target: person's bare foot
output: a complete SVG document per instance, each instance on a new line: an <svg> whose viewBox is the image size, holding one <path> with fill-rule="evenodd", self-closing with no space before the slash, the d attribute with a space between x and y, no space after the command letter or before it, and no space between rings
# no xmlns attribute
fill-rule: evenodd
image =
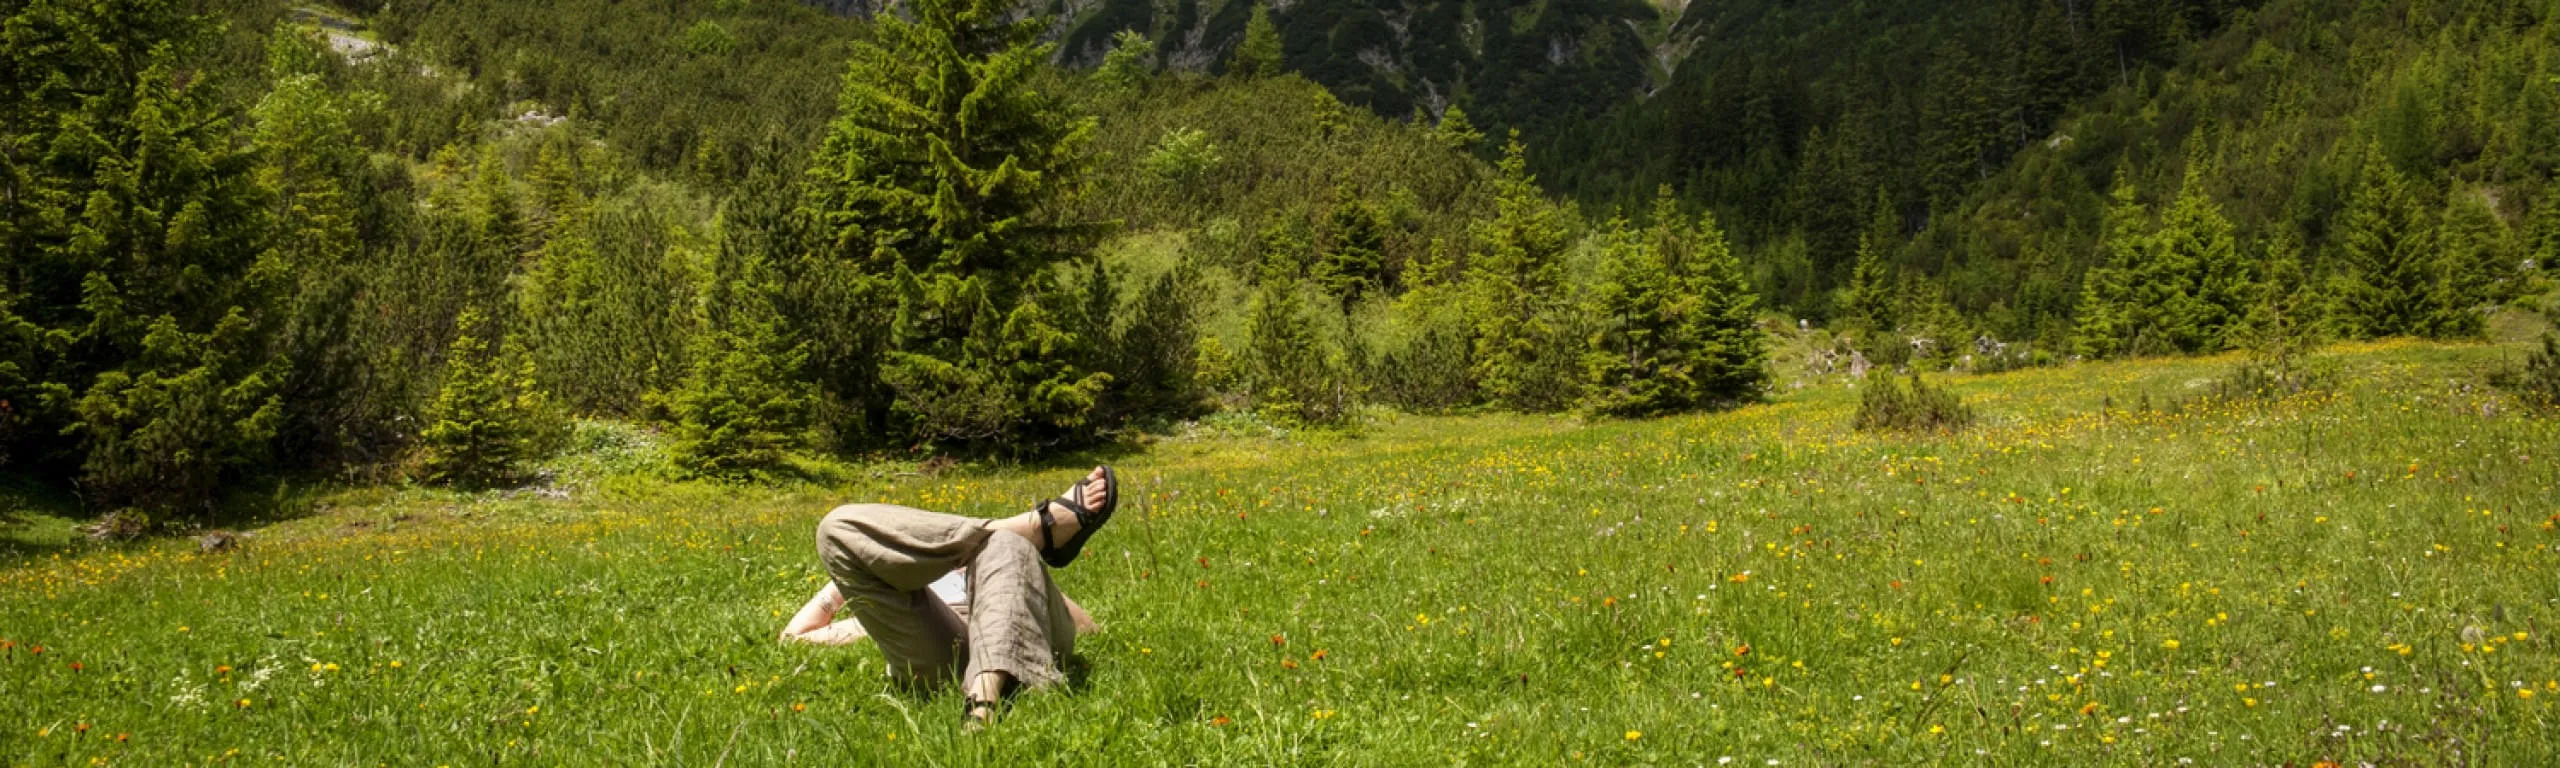
<svg viewBox="0 0 2560 768"><path fill-rule="evenodd" d="M967 702L965 730L974 732L992 726L997 716L997 710L1010 679L1005 673L990 671L981 673L967 682L964 688L964 696Z"/></svg>
<svg viewBox="0 0 2560 768"><path fill-rule="evenodd" d="M1041 502L1050 510L1049 536L1044 539L1040 529L1042 522L1036 510L1011 517L990 521L988 528L1013 532L1036 544L1045 546L1067 542L1081 529L1082 522L1073 511L1053 500ZM1076 500L1089 510L1099 508L1111 493L1103 468L1097 466L1085 477L1083 495ZM1076 488L1072 485L1060 494L1060 498L1075 498Z"/></svg>

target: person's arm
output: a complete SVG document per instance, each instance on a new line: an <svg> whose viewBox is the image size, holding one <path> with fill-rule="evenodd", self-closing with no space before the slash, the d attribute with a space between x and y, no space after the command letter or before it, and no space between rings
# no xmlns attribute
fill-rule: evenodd
<svg viewBox="0 0 2560 768"><path fill-rule="evenodd" d="M784 627L779 638L783 642L803 642L820 645L846 645L862 639L867 636L858 621L834 621L845 600L837 586L830 580Z"/></svg>

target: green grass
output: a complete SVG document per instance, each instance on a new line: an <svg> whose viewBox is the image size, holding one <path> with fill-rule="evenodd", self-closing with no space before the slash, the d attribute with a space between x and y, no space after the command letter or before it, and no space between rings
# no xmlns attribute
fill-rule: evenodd
<svg viewBox="0 0 2560 768"><path fill-rule="evenodd" d="M930 477L839 467L795 488L731 488L650 480L645 441L570 463L567 499L375 489L330 494L316 514L260 528L237 553L199 556L189 541L19 551L0 584L0 749L7 763L562 764L1394 764L1521 763L1808 765L2003 764L2552 764L2560 759L2560 662L2552 653L2560 587L2560 423L2521 415L2479 380L2514 349L2387 344L2331 352L2348 385L2338 392L2166 411L2236 364L2237 358L2105 364L1943 380L1977 406L1986 424L1956 437L1892 438L1847 431L1856 393L1832 383L1730 414L1599 424L1533 417L1395 418L1353 437L1294 442L1235 435L1166 441L1115 459L1132 488L1122 516L1060 580L1105 626L1081 643L1072 690L1029 694L995 732L962 734L956 696L893 693L875 650L780 647L775 629L820 583L810 526L834 502L875 498L982 516L1012 513L1076 475L1068 466Z"/></svg>

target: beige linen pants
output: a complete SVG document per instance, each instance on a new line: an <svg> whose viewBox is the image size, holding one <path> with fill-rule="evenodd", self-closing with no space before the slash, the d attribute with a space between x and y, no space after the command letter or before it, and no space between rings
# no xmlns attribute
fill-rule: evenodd
<svg viewBox="0 0 2560 768"><path fill-rule="evenodd" d="M815 537L818 553L859 623L883 651L892 679L921 688L950 679L955 668L965 668L962 679L974 679L981 672L1004 672L1028 688L1060 682L1058 661L1071 650L1076 631L1062 593L1049 576L1035 544L1016 534L989 530L984 520L885 504L853 504L834 509L818 524ZM966 566L970 608L965 621L927 586L962 565Z"/></svg>

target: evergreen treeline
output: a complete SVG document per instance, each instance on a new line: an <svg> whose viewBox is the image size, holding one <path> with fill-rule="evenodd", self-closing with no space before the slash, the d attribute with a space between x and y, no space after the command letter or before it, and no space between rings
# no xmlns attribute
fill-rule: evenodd
<svg viewBox="0 0 2560 768"><path fill-rule="evenodd" d="M790 46L700 45L704 26L794 12L757 3L619 16L578 4L551 20L386 7L380 28L307 10L237 6L211 11L167 0L23 4L7 18L4 265L0 265L0 468L63 480L95 509L185 519L211 511L227 486L284 471L481 486L519 482L526 462L558 446L571 418L634 419L662 426L681 471L728 478L785 470L798 449L1026 455L1223 407L1294 423L1342 423L1368 404L1654 414L1750 401L1766 380L1754 299L1717 224L1667 208L1644 228L1617 222L1595 231L1540 190L1515 140L1493 168L1469 155L1483 138L1456 115L1432 125L1375 119L1294 76L1155 76L1129 66L1083 75L1056 70L1037 22L1013 20L992 0L919 1L814 64ZM621 100L656 87L671 95L703 72L777 72L776 83L803 81L810 66L834 74L832 119L796 142L787 119L666 116ZM508 24L594 25L541 52L497 33ZM622 45L738 61L634 64L613 54Z"/></svg>
<svg viewBox="0 0 2560 768"><path fill-rule="evenodd" d="M1270 15L1228 4L1196 14L1135 1L1076 16L1073 34L1096 42L1104 29L1158 30L1166 67L1205 67L1200 49L1241 50L1257 18L1271 17L1273 60L1385 115L1463 107L1478 121L1522 129L1532 168L1570 198L1639 215L1658 186L1671 185L1687 210L1710 209L1729 225L1754 289L1777 311L1854 331L1843 343L1886 361L1997 367L2080 356L2217 349L2263 341L2264 325L2240 321L2287 305L2286 326L2308 336L2474 335L2488 307L2535 291L2551 261L2560 111L2550 84L2560 8L2545 0L2017 0L1954 4L1743 0L1652 8L1574 2L1540 4L1532 13L1498 3L1299 3ZM1388 43L1363 42L1371 16L1403 19L1405 33ZM2229 259L2216 238L2180 240L2218 217L2228 230ZM1202 14L1230 20L1201 34L1188 20ZM1442 24L1481 25L1482 38L1443 32Z"/></svg>
<svg viewBox="0 0 2560 768"><path fill-rule="evenodd" d="M1660 182L1732 221L1758 290L1778 309L1852 332L1847 342L1882 360L1996 366L2080 356L2207 351L2289 338L2474 337L2491 307L2544 290L2552 255L2548 221L2559 219L2560 93L2550 88L2560 7L2542 0L2175 2L2023 0L1980 4L1872 6L1822 2L1694 4L1679 25L1703 36L1670 86L1603 119L1558 128L1531 159L1579 199L1632 208Z"/></svg>

